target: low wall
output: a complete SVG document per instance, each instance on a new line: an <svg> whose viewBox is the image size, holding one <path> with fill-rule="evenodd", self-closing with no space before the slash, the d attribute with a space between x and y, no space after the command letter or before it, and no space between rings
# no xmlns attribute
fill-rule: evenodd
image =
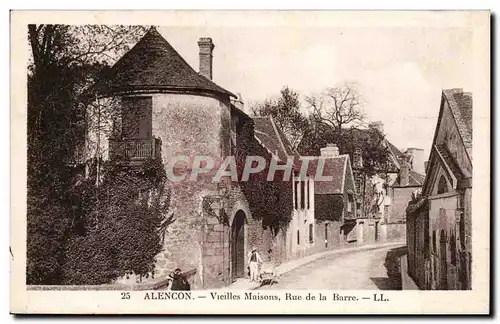
<svg viewBox="0 0 500 324"><path fill-rule="evenodd" d="M418 286L415 283L409 275L408 272L408 268L407 255L405 255L400 258L401 281L402 283L402 290L419 290Z"/></svg>
<svg viewBox="0 0 500 324"><path fill-rule="evenodd" d="M28 285L27 290L37 291L38 290L74 291L104 291L108 290L121 291L130 291L153 290L166 290L169 282L169 277L163 277L157 279L148 281L143 283L125 284L114 284L92 285ZM197 271L196 269L192 269L182 273L184 274L191 286L191 290L199 289L195 285L195 275Z"/></svg>
<svg viewBox="0 0 500 324"><path fill-rule="evenodd" d="M406 223L383 223L385 224L381 224L381 229L384 234L385 238L385 241L388 242L398 240L406 240Z"/></svg>

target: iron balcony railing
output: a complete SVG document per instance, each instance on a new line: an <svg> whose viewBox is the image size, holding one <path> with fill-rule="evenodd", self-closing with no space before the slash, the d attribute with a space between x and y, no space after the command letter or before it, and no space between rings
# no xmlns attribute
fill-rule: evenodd
<svg viewBox="0 0 500 324"><path fill-rule="evenodd" d="M117 160L115 159L121 160L140 161L150 159L154 159L161 158L161 140L153 137L154 138L140 139L109 139L109 149L110 159Z"/></svg>

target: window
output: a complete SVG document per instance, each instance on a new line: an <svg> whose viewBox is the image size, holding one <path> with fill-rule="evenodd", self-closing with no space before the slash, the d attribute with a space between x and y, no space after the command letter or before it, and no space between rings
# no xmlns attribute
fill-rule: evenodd
<svg viewBox="0 0 500 324"><path fill-rule="evenodd" d="M294 180L294 184L295 198L295 203L294 205L295 209L298 209L298 182Z"/></svg>
<svg viewBox="0 0 500 324"><path fill-rule="evenodd" d="M460 242L462 250L465 250L465 225L464 214L462 211L460 215L459 230L459 234Z"/></svg>
<svg viewBox="0 0 500 324"><path fill-rule="evenodd" d="M432 239L433 253L436 253L437 252L437 248L436 243L437 245L436 238L436 231L433 231L432 235Z"/></svg>
<svg viewBox="0 0 500 324"><path fill-rule="evenodd" d="M122 98L123 108L122 136L126 138L152 138L152 97L127 97Z"/></svg>
<svg viewBox="0 0 500 324"><path fill-rule="evenodd" d="M309 224L309 243L313 243L313 224Z"/></svg>
<svg viewBox="0 0 500 324"><path fill-rule="evenodd" d="M328 223L325 223L324 231L325 241L325 248L328 247Z"/></svg>
<svg viewBox="0 0 500 324"><path fill-rule="evenodd" d="M348 194L348 201L347 208L347 212L352 212L353 202L353 198L352 194Z"/></svg>
<svg viewBox="0 0 500 324"><path fill-rule="evenodd" d="M309 182L310 182L308 178L307 183L307 209L310 209L310 189L309 185L310 186Z"/></svg>
<svg viewBox="0 0 500 324"><path fill-rule="evenodd" d="M297 230L297 245L300 245L300 230Z"/></svg>
<svg viewBox="0 0 500 324"><path fill-rule="evenodd" d="M301 197L301 199L300 208L303 209L305 208L305 181L300 181Z"/></svg>
<svg viewBox="0 0 500 324"><path fill-rule="evenodd" d="M437 194L440 194L448 192L448 187L447 182L444 176L441 176L438 183L438 189Z"/></svg>
<svg viewBox="0 0 500 324"><path fill-rule="evenodd" d="M455 266L456 266L457 261L456 248L456 242L455 235L452 234L450 240L451 258L451 264Z"/></svg>

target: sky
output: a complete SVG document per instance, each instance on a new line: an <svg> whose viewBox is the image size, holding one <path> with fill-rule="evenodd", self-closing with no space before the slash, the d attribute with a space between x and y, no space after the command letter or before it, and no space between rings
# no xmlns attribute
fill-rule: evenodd
<svg viewBox="0 0 500 324"><path fill-rule="evenodd" d="M365 103L363 109L369 121L382 121L387 138L400 149L411 147L423 148L428 156L436 125L442 88L462 88L466 91L470 91L472 71L472 33L470 29L455 26L447 27L443 26L423 27L411 26L345 27L331 26L275 27L271 26L253 27L160 27L159 31L194 69L198 70L198 47L197 42L199 37L211 37L215 45L213 63L213 81L232 92L241 94L246 104L278 96L281 88L286 85L298 92L303 100L305 96L317 93L346 81L358 82L360 92ZM307 108L304 101L303 108Z"/></svg>

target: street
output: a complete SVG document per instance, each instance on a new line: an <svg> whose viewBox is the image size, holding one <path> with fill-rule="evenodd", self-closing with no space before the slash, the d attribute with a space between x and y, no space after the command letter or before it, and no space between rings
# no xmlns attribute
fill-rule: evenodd
<svg viewBox="0 0 500 324"><path fill-rule="evenodd" d="M399 267L399 258L405 251L407 247L385 247L365 251L342 254L336 254L320 259L282 275L278 283L271 286L264 286L259 289L299 289L322 290L330 289L357 290L401 290L401 285Z"/></svg>

